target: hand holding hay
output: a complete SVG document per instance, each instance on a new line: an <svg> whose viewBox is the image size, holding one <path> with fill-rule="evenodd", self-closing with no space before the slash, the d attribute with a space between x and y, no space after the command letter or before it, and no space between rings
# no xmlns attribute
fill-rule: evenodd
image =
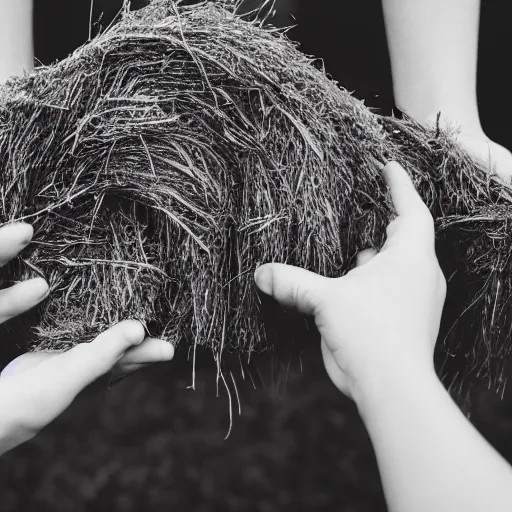
<svg viewBox="0 0 512 512"><path fill-rule="evenodd" d="M300 268L279 264L269 264L259 268L254 278L260 289L277 300L282 305L312 316L320 333L325 366L332 381L345 394L356 401L365 387L378 385L381 375L388 377L396 373L396 362L401 361L411 373L433 373L433 352L437 340L446 291L446 283L435 254L435 235L432 217L416 192L405 170L393 161L385 167L384 171L398 214L397 218L388 226L386 242L380 252L364 251L358 255L357 266L343 277L331 280Z"/></svg>
<svg viewBox="0 0 512 512"><path fill-rule="evenodd" d="M92 343L79 345L64 353L54 352L36 352L23 355L12 362L2 371L0 378L0 455L35 436L38 432L68 407L77 394L98 378L111 371L127 373L139 368L142 364L173 359L174 348L164 341L146 338L143 327L138 322L126 321L115 326L98 336ZM42 278L35 278L0 291L0 323L23 313L36 305L48 295L48 286ZM28 224L19 223L0 228L0 265L5 264L30 242L33 230Z"/></svg>
<svg viewBox="0 0 512 512"><path fill-rule="evenodd" d="M63 61L0 88L0 222L25 220L35 226L35 241L4 274L5 279L43 275L52 288L51 298L41 306L30 345L36 349L65 348L94 339L99 333L125 318L139 319L151 334L176 344L183 340L193 349L200 344L211 348L220 366L223 351L251 352L266 349L274 341L262 324L251 275L260 262L277 261L297 265L330 277L347 273L357 253L369 247L381 248L393 210L376 161L397 160L406 168L435 219L441 264L447 276L468 286L443 334L444 348L458 355L468 373L482 373L501 389L504 360L510 351L510 226L511 189L489 177L441 129L427 130L410 121L378 116L330 80L282 34L209 2L186 8L167 0L160 0L136 13L126 12L120 22Z"/></svg>

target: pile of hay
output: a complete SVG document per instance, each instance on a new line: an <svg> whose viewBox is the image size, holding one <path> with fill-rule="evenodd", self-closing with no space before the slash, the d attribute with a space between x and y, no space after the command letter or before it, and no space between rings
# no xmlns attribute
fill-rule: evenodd
<svg viewBox="0 0 512 512"><path fill-rule="evenodd" d="M450 134L426 130L408 120L380 117L342 89L278 31L234 14L233 9L206 2L191 7L160 0L137 12L126 11L118 23L65 60L0 87L0 223L23 220L35 225L34 243L2 273L5 282L43 275L51 285L52 295L40 308L28 345L35 349L62 348L93 339L100 331L125 318L139 318L152 335L163 337L175 344L184 339L190 348L209 346L220 364L224 349L245 353L267 349L274 341L261 324L259 298L253 286L253 272L261 262L278 261L298 265L329 276L340 276L352 266L357 251L382 245L393 210L376 162L394 158L408 169L437 222L440 257L446 274L465 285L449 290L458 307L444 328L444 345L450 361L456 353L468 374L481 373L499 388L502 384L503 363L510 350L510 322L511 189L490 178L457 148Z"/></svg>

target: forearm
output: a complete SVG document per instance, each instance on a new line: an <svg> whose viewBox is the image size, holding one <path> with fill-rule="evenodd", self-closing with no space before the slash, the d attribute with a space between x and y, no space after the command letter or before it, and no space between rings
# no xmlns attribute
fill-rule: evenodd
<svg viewBox="0 0 512 512"><path fill-rule="evenodd" d="M480 0L382 0L392 71L395 102L399 108L414 118L423 123L438 111L466 126L480 130L476 90L478 37L480 10Z"/></svg>
<svg viewBox="0 0 512 512"><path fill-rule="evenodd" d="M5 82L9 77L21 75L25 72L30 72L33 67L33 41L32 16L33 0L0 0L0 83Z"/></svg>
<svg viewBox="0 0 512 512"><path fill-rule="evenodd" d="M512 510L512 469L461 413L438 379L433 370L419 370L410 366L404 369L395 368L375 378L362 389L356 401L373 443L390 512L480 512L484 510L499 512Z"/></svg>

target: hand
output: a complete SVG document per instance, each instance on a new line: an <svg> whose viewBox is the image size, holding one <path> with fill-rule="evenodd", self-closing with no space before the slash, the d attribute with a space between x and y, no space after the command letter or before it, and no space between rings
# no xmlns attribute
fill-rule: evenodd
<svg viewBox="0 0 512 512"><path fill-rule="evenodd" d="M125 374L132 372L147 364L172 359L174 352L172 345L162 340L146 338L142 325L135 321L124 321L101 334L92 342L79 345L65 352L54 351L24 354L8 365L0 375L0 454L31 438L66 409L81 391L99 377L110 372ZM20 314L36 305L49 295L48 285L42 278L35 278L0 291L0 323ZM15 257L32 239L32 227L21 223L0 227L0 266Z"/></svg>
<svg viewBox="0 0 512 512"><path fill-rule="evenodd" d="M433 352L438 333L446 291L446 283L436 257L434 244L435 236L433 219L417 193L407 173L399 164L391 162L383 170L398 216L388 226L386 243L378 254L371 250L359 254L357 267L340 278L326 278L300 268L279 264L265 264L255 274L256 285L264 292L272 296L285 307L293 307L306 314L314 316L321 338L321 346L327 372L336 386L349 397L356 398L359 388L369 381L376 382L383 371L393 374L396 364L433 369Z"/></svg>

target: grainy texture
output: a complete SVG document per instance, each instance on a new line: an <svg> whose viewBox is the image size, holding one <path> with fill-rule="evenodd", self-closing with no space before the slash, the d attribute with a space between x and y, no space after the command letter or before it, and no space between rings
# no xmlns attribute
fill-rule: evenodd
<svg viewBox="0 0 512 512"><path fill-rule="evenodd" d="M200 357L196 390L186 389L190 382L190 364L180 358L170 364L130 378L107 393L85 393L59 418L34 439L0 458L0 493L2 497L1 512L126 512L184 510L203 512L311 512L386 512L386 508L372 446L355 406L336 389L327 377L318 345L311 346L304 359L303 374L298 374L296 365L289 373L286 391L272 384L270 369L262 355L253 361L266 386L253 370L257 391L253 387L246 368L245 383L234 366L242 404L242 415L235 419L231 436L224 442L228 424L226 392L222 389L216 399L214 364L206 365L208 353ZM512 396L510 386L502 403L490 392L475 395L472 420L508 461L512 462L510 435L512 416Z"/></svg>
<svg viewBox="0 0 512 512"><path fill-rule="evenodd" d="M161 0L135 13L126 12L120 22L61 62L0 88L1 223L23 219L35 225L35 241L4 274L5 279L43 275L51 282L52 297L40 308L29 343L34 349L63 348L90 340L105 328L124 318L139 318L153 335L211 348L220 368L224 349L250 353L268 348L276 335L262 329L259 298L254 291L252 274L259 262L286 261L333 277L348 271L358 250L381 246L393 211L376 162L395 158L407 168L436 220L443 268L463 286L463 298L444 326L444 348L462 361L464 374L484 374L499 390L503 385L503 364L510 350L510 219L511 189L490 178L458 149L450 134L425 130L411 121L377 116L326 76L318 64L299 52L282 33L235 14L231 8L209 2L189 7Z"/></svg>

